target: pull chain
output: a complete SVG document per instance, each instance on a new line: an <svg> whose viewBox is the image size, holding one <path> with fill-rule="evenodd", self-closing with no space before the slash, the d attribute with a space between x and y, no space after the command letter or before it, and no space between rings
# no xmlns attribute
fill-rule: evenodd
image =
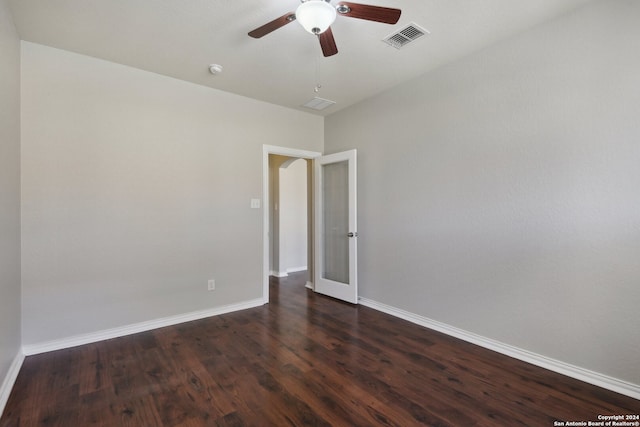
<svg viewBox="0 0 640 427"><path fill-rule="evenodd" d="M315 68L316 79L316 84L314 88L314 93L319 93L322 86L320 82L320 76L319 78L320 73L319 69L320 65L319 54L316 54L316 59L315 63L316 67Z"/></svg>

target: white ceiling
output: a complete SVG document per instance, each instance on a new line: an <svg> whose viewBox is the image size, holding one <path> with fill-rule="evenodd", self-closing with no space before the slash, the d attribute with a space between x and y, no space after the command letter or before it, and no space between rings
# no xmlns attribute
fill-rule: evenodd
<svg viewBox="0 0 640 427"><path fill-rule="evenodd" d="M339 16L332 27L339 53L326 59L322 55L318 40L294 22L260 39L249 38L247 32L296 8L300 0L10 0L16 26L22 39L95 57L288 107L310 111L300 106L315 96L337 101L335 105L318 114L330 114L457 58L464 56L570 10L590 0L367 0L354 2L403 9L400 21L395 26ZM399 50L388 46L381 39L412 21L432 32ZM225 68L222 74L214 76L207 71L210 63L219 63ZM317 82L322 86L319 93L313 92Z"/></svg>

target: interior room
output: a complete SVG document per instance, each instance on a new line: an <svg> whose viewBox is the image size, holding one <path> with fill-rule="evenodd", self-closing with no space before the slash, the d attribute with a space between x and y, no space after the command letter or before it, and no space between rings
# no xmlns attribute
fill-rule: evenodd
<svg viewBox="0 0 640 427"><path fill-rule="evenodd" d="M629 408L640 414L640 99L640 2L634 0L452 1L366 0L373 10L348 2L315 0L335 14L330 27L318 35L300 26L299 1L243 0L156 1L0 0L0 415L6 405L25 361L33 356L271 305L268 277L304 274L303 290L313 296L318 275L313 194L318 194L314 168L322 157L357 151L357 227L350 241L357 242L357 304L631 399ZM285 223L306 231L286 240L290 252L274 251L274 173L305 201ZM374 21L369 13L379 11L385 20L394 13L386 8L401 11L395 24ZM279 172L269 167L269 159L280 159ZM286 178L295 171L307 180Z"/></svg>

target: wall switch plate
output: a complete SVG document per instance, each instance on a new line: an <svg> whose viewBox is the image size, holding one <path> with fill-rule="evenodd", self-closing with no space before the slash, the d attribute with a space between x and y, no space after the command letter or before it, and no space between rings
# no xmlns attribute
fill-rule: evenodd
<svg viewBox="0 0 640 427"><path fill-rule="evenodd" d="M259 209L260 207L260 199L251 199L251 208L254 209Z"/></svg>
<svg viewBox="0 0 640 427"><path fill-rule="evenodd" d="M215 290L215 280L211 279L212 280L208 280L208 290L211 291Z"/></svg>

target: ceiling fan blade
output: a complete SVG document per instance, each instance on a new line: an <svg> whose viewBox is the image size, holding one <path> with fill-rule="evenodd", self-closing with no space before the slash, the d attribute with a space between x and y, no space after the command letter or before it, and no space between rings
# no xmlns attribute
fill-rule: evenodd
<svg viewBox="0 0 640 427"><path fill-rule="evenodd" d="M330 27L318 36L323 53L324 56L327 57L332 56L338 53L337 44L336 46L335 40Z"/></svg>
<svg viewBox="0 0 640 427"><path fill-rule="evenodd" d="M262 26L255 29L248 33L248 35L254 38L260 38L291 22L295 20L295 12L290 12Z"/></svg>
<svg viewBox="0 0 640 427"><path fill-rule="evenodd" d="M336 8L338 12L344 16L390 24L394 24L398 22L402 11L399 9L382 7L348 2L340 2Z"/></svg>

